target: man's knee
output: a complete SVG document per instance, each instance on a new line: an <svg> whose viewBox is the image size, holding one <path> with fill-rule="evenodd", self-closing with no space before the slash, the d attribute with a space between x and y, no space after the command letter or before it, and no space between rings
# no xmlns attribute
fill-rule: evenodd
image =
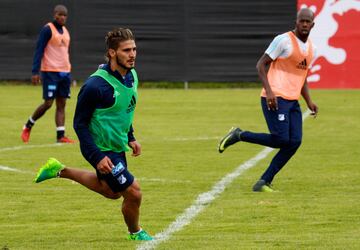
<svg viewBox="0 0 360 250"><path fill-rule="evenodd" d="M135 180L126 190L123 195L125 200L132 201L138 203L140 203L142 198L142 195L141 190L139 185Z"/></svg>
<svg viewBox="0 0 360 250"><path fill-rule="evenodd" d="M100 192L104 197L115 200L120 198L121 197L121 193L119 192L115 192L111 190L111 189L105 181L101 181L101 188Z"/></svg>
<svg viewBox="0 0 360 250"><path fill-rule="evenodd" d="M277 137L276 143L277 143L279 148L288 148L297 149L299 148L301 144L301 140L292 140L287 138L283 138L279 137L278 139Z"/></svg>
<svg viewBox="0 0 360 250"><path fill-rule="evenodd" d="M290 145L289 146L295 149L298 149L300 146L302 142L301 140L290 140Z"/></svg>
<svg viewBox="0 0 360 250"><path fill-rule="evenodd" d="M50 100L45 100L43 104L43 106L46 110L51 108L52 104L53 104L53 100L52 99Z"/></svg>
<svg viewBox="0 0 360 250"><path fill-rule="evenodd" d="M288 137L276 136L274 136L274 141L278 148L283 148L289 146L290 141Z"/></svg>
<svg viewBox="0 0 360 250"><path fill-rule="evenodd" d="M110 190L106 190L108 191L103 192L103 195L107 198L115 200L120 198L121 196L121 194L120 193L116 193Z"/></svg>
<svg viewBox="0 0 360 250"><path fill-rule="evenodd" d="M60 110L64 110L66 105L66 98L57 98L56 101L56 108Z"/></svg>

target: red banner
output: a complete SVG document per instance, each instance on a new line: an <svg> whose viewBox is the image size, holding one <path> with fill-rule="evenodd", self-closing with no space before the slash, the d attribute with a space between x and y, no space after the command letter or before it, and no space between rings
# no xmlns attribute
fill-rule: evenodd
<svg viewBox="0 0 360 250"><path fill-rule="evenodd" d="M360 0L298 0L298 9L305 7L310 8L315 14L315 25L311 32L310 37L317 48L317 56L309 73L308 81L311 88L360 88L360 81L358 73L360 72Z"/></svg>

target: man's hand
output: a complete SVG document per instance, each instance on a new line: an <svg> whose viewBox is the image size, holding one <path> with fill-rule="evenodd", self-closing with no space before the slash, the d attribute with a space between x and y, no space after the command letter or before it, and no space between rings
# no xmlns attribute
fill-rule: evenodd
<svg viewBox="0 0 360 250"><path fill-rule="evenodd" d="M312 115L315 119L318 113L319 108L318 107L315 103L311 102L307 104L309 109L310 109L311 113L310 115Z"/></svg>
<svg viewBox="0 0 360 250"><path fill-rule="evenodd" d="M274 111L278 109L278 105L277 98L272 91L270 91L266 93L266 101L268 110L272 110Z"/></svg>
<svg viewBox="0 0 360 250"><path fill-rule="evenodd" d="M114 166L112 162L109 157L105 156L96 166L97 170L102 174L107 174L111 172L111 171Z"/></svg>
<svg viewBox="0 0 360 250"><path fill-rule="evenodd" d="M32 75L31 80L33 85L38 85L40 82L40 76L38 75Z"/></svg>
<svg viewBox="0 0 360 250"><path fill-rule="evenodd" d="M136 141L131 141L133 142L129 142L129 146L131 147L133 152L132 155L133 156L135 157L140 155L141 153L141 145Z"/></svg>

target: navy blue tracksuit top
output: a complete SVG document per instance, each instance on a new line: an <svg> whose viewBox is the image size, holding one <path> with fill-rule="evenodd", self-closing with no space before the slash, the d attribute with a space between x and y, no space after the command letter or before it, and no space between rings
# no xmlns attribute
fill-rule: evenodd
<svg viewBox="0 0 360 250"><path fill-rule="evenodd" d="M79 139L81 151L84 157L92 166L96 167L97 163L105 157L105 155L95 144L89 130L89 126L94 110L100 108L107 108L112 106L115 101L113 87L102 78L98 76L94 76L89 78L88 78L80 90L78 97L74 118L73 126ZM124 78L116 71L112 71L109 64L104 64L99 66L99 68L106 70L115 77L123 84L128 87L132 87L134 83L134 80L130 70ZM129 142L135 141L132 125L131 127L128 136Z"/></svg>

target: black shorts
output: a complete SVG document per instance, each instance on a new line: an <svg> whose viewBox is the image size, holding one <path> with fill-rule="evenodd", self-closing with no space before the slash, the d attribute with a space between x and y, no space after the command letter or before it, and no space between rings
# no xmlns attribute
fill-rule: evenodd
<svg viewBox="0 0 360 250"><path fill-rule="evenodd" d="M70 98L70 92L71 78L70 73L62 72L41 72L41 77L43 89L43 99L45 100L54 99L57 97Z"/></svg>
<svg viewBox="0 0 360 250"><path fill-rule="evenodd" d="M127 163L126 159L125 152L116 153L116 152L107 151L103 153L110 158L115 167L113 169L111 173L107 174L102 174L95 168L99 179L105 180L113 192L122 192L126 190L133 182L134 180L134 176L128 171L127 167Z"/></svg>

